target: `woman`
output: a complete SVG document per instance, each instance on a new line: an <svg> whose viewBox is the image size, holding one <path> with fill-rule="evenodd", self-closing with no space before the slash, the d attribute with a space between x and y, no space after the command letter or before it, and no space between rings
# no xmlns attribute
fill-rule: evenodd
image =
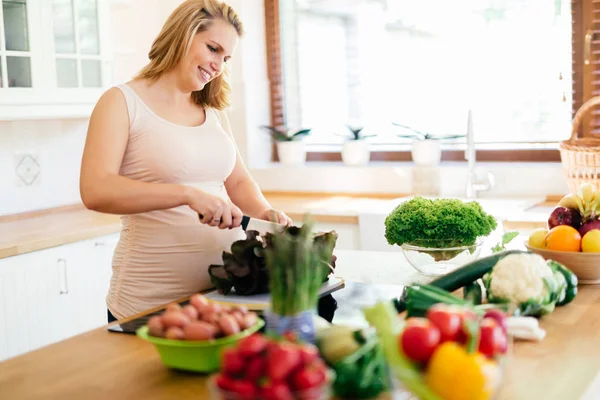
<svg viewBox="0 0 600 400"><path fill-rule="evenodd" d="M283 213L272 209L249 174L240 157L223 110L228 104L229 87L225 79L225 65L231 57L243 32L242 23L231 7L216 0L186 0L171 14L153 44L149 54L150 61L133 80L106 91L99 100L91 116L82 162L80 188L83 202L88 209L122 215L122 232L113 259L113 273L107 300L109 322L137 313L211 287L207 269L210 264L220 264L222 251L229 249L232 242L245 236L240 227L242 214L290 225L290 219Z"/></svg>

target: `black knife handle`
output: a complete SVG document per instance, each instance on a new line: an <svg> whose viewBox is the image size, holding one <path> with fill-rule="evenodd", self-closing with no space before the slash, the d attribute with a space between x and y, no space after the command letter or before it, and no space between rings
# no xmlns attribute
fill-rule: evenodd
<svg viewBox="0 0 600 400"><path fill-rule="evenodd" d="M241 226L243 230L247 230L246 229L250 221L250 217L249 217L245 215L242 217ZM204 218L203 214L199 213L198 216L199 216L199 220L203 220ZM223 221L222 216L220 219L220 223L224 222Z"/></svg>

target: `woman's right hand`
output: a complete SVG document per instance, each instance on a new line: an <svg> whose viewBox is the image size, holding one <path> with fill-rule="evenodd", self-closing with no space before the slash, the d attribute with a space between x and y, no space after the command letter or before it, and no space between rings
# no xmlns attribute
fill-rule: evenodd
<svg viewBox="0 0 600 400"><path fill-rule="evenodd" d="M192 187L188 187L187 202L188 206L199 214L201 222L208 225L218 227L221 229L232 229L240 226L243 214L240 209L229 200L213 195Z"/></svg>

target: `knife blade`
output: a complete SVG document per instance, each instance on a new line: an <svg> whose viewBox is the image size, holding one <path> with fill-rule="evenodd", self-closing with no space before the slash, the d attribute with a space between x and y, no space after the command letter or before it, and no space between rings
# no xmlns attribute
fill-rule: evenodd
<svg viewBox="0 0 600 400"><path fill-rule="evenodd" d="M276 232L281 231L285 228L285 225L255 218L244 215L243 214L241 222L241 226L244 231L251 230L255 230L262 234L267 232L272 233ZM202 220L203 219L203 215L199 213L199 219Z"/></svg>

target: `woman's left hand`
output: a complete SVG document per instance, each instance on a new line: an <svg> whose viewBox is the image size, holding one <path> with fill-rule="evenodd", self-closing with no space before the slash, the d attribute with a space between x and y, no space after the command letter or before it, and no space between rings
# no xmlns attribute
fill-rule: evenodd
<svg viewBox="0 0 600 400"><path fill-rule="evenodd" d="M258 218L261 219L289 226L293 224L292 220L284 213L280 211L273 209L266 209L260 214Z"/></svg>

